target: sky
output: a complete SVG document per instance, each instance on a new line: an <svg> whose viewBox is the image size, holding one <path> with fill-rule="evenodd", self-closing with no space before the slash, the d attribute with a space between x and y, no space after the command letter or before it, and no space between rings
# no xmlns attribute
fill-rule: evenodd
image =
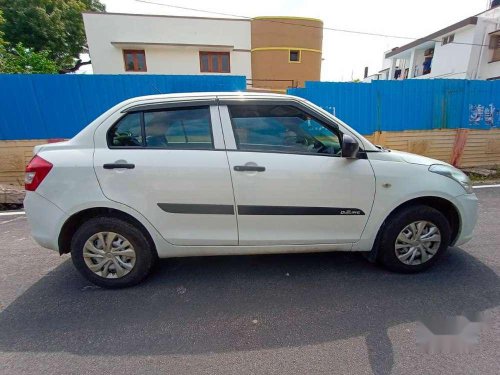
<svg viewBox="0 0 500 375"><path fill-rule="evenodd" d="M260 16L296 16L318 18L322 19L325 27L416 38L422 37L487 9L489 0L422 0L418 1L400 0L273 0L254 0L248 1L226 0L150 0L158 3L251 17ZM369 66L369 74L377 73L382 67L383 53L392 48L406 44L412 40L387 37L377 37L343 32L323 30L323 57L321 79L325 81L346 81L363 78L364 67ZM159 14L197 16L206 17L222 17L214 14L177 9L172 7L148 4L134 0L100 0L106 5L107 12Z"/></svg>

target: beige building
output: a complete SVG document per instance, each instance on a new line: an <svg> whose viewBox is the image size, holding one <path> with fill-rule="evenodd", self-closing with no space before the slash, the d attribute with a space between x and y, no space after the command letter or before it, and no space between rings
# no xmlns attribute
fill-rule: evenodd
<svg viewBox="0 0 500 375"><path fill-rule="evenodd" d="M283 89L289 87L302 87L305 81L316 81L320 80L322 53L323 24L321 20L301 17L257 17L251 20L252 70L252 82L254 87L277 89Z"/></svg>
<svg viewBox="0 0 500 375"><path fill-rule="evenodd" d="M268 89L282 91L289 87L303 86L306 80L320 80L322 41L322 20L297 17L259 17L252 19L217 18L86 12L83 17L94 74L169 74L190 75L195 74L245 75L250 89Z"/></svg>

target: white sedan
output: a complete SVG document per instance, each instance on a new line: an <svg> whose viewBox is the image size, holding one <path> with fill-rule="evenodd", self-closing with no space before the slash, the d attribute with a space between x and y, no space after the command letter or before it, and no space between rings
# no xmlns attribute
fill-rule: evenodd
<svg viewBox="0 0 500 375"><path fill-rule="evenodd" d="M75 266L91 282L104 287L122 287L136 284L147 276L158 258L193 256L330 251L359 251L393 271L412 273L433 265L450 245L460 245L470 240L477 217L477 199L466 175L446 163L416 155L384 149L373 144L335 117L304 99L285 95L249 93L194 93L147 96L126 100L105 112L69 141L35 147L33 158L26 169L26 191L25 206L33 237L41 246L71 255Z"/></svg>

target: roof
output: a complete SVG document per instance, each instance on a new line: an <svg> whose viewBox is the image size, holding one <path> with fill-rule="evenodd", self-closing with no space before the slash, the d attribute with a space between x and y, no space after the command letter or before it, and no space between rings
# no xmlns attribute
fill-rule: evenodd
<svg viewBox="0 0 500 375"><path fill-rule="evenodd" d="M401 47L396 48L390 52L386 53L385 57L389 58L395 55L412 48L429 41L431 41L440 36L454 31L469 25L476 25L478 17L472 16L440 30L424 37L416 40Z"/></svg>
<svg viewBox="0 0 500 375"><path fill-rule="evenodd" d="M258 16L251 19L256 20L299 20L316 22L323 23L322 19L306 17L290 16Z"/></svg>
<svg viewBox="0 0 500 375"><path fill-rule="evenodd" d="M167 94L149 95L132 98L125 102L150 101L174 101L181 100L185 98L202 100L207 99L223 98L226 99L293 99L295 100L300 98L291 95L271 93L253 92L242 92L239 91L235 92L202 92L180 93Z"/></svg>
<svg viewBox="0 0 500 375"><path fill-rule="evenodd" d="M89 15L110 16L108 15L115 16L127 16L150 17L173 18L190 19L213 20L238 21L250 22L250 19L234 18L212 17L185 16L168 15L154 14L146 14L124 13L98 12L90 11L86 11L81 13L84 14Z"/></svg>

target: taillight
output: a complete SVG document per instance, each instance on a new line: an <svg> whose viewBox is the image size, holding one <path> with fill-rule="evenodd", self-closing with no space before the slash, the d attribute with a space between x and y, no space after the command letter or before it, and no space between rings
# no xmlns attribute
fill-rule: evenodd
<svg viewBox="0 0 500 375"><path fill-rule="evenodd" d="M53 167L51 163L36 155L32 159L28 164L25 170L25 190L31 191L35 191Z"/></svg>

